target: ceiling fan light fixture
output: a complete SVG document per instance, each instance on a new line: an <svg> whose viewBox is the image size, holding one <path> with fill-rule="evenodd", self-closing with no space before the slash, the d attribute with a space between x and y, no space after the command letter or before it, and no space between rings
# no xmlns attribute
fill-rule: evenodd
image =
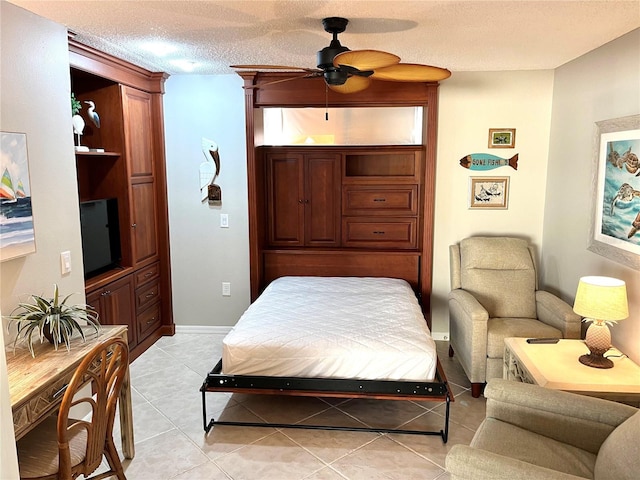
<svg viewBox="0 0 640 480"><path fill-rule="evenodd" d="M346 72L337 69L333 68L326 69L323 76L327 84L331 86L343 85L348 80L349 76Z"/></svg>

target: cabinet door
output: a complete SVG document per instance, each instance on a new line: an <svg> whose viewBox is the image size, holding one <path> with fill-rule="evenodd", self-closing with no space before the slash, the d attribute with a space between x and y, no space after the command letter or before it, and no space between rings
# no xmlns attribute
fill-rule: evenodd
<svg viewBox="0 0 640 480"><path fill-rule="evenodd" d="M340 242L340 156L335 154L325 155L306 155L304 176L305 184L304 212L305 238L305 244L309 246L337 246Z"/></svg>
<svg viewBox="0 0 640 480"><path fill-rule="evenodd" d="M131 347L137 345L137 336L134 305L134 293L133 280L131 276L127 276L106 286L102 299L107 318L105 324L127 325L128 329L128 342Z"/></svg>
<svg viewBox="0 0 640 480"><path fill-rule="evenodd" d="M301 154L283 154L281 155L271 155L267 157L267 196L268 226L267 231L269 244L275 246L302 246L304 242L304 160Z"/></svg>
<svg viewBox="0 0 640 480"><path fill-rule="evenodd" d="M132 224L132 255L134 266L147 259L157 256L157 240L155 206L155 191L153 182L131 184L131 203L133 223Z"/></svg>
<svg viewBox="0 0 640 480"><path fill-rule="evenodd" d="M154 157L152 127L152 98L150 94L123 85L122 89L125 135L125 150L129 168L129 175L133 178L141 176L154 176Z"/></svg>
<svg viewBox="0 0 640 480"><path fill-rule="evenodd" d="M128 329L127 333L129 345L132 347L136 345L137 341L137 331L135 319L135 311L133 277L130 275L115 281L114 281L99 289L91 292L86 297L87 304L95 308L99 316L99 323L106 325L127 325Z"/></svg>

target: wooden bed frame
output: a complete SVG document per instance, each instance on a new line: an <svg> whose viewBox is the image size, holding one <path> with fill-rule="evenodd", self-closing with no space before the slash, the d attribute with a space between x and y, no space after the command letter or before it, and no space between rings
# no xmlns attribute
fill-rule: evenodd
<svg viewBox="0 0 640 480"><path fill-rule="evenodd" d="M275 279L286 275L391 277L405 279L415 291L422 308L427 324L431 329L430 304L432 281L436 148L438 106L437 83L415 83L377 82L362 92L345 95L326 90L323 78L312 78L293 82L272 83L276 80L291 76L290 72L243 72L239 74L244 79L248 190L250 275L251 301L255 300L268 284ZM422 146L424 153L416 182L419 190L416 249L389 248L380 250L345 246L329 248L315 248L305 245L289 248L277 248L267 245L267 214L265 205L266 171L258 148L262 136L259 109L269 107L392 107L401 106L423 106ZM294 378L230 375L223 375L221 361L206 377L201 388L204 428L207 433L215 425L232 425L353 430L345 427L242 423L207 420L205 397L206 392L238 392L262 394L394 400L422 400L443 401L447 404L443 430L429 432L377 429L364 429L369 431L439 435L445 443L448 438L449 410L453 397L439 360L437 366L437 378L432 382L400 382L342 379Z"/></svg>
<svg viewBox="0 0 640 480"><path fill-rule="evenodd" d="M341 430L440 436L445 444L448 439L450 404L454 398L439 360L436 369L436 378L432 381L417 382L412 381L364 380L336 378L273 377L246 375L227 375L222 373L222 359L207 375L201 387L202 399L203 428L207 434L215 425ZM206 408L206 392L224 392L256 394L349 398L364 398L384 400L405 400L445 402L445 416L443 429L431 431L336 426L239 422L208 420ZM390 277L404 279L414 286L417 279L417 265L410 254L391 255L385 260L381 257L376 269L372 269L370 259L361 260L362 252L311 253L289 252L269 254L265 269L270 280L283 276L294 275L335 276L384 276L380 273L388 268Z"/></svg>

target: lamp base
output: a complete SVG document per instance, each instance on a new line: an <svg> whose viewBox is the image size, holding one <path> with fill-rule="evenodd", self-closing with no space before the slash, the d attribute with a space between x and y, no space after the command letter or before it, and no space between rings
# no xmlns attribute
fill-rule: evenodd
<svg viewBox="0 0 640 480"><path fill-rule="evenodd" d="M603 356L602 354L591 353L589 354L585 354L579 357L579 362L587 366L595 368L608 369L614 366L613 362L609 359Z"/></svg>

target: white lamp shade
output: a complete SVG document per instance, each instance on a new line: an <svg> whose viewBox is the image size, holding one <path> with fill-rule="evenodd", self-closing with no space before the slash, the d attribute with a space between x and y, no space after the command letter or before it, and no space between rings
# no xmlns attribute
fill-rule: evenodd
<svg viewBox="0 0 640 480"><path fill-rule="evenodd" d="M626 286L625 282L621 280L609 277L593 276L587 276L580 279L573 308L574 312L583 317L599 320L616 321L625 319L629 316Z"/></svg>

